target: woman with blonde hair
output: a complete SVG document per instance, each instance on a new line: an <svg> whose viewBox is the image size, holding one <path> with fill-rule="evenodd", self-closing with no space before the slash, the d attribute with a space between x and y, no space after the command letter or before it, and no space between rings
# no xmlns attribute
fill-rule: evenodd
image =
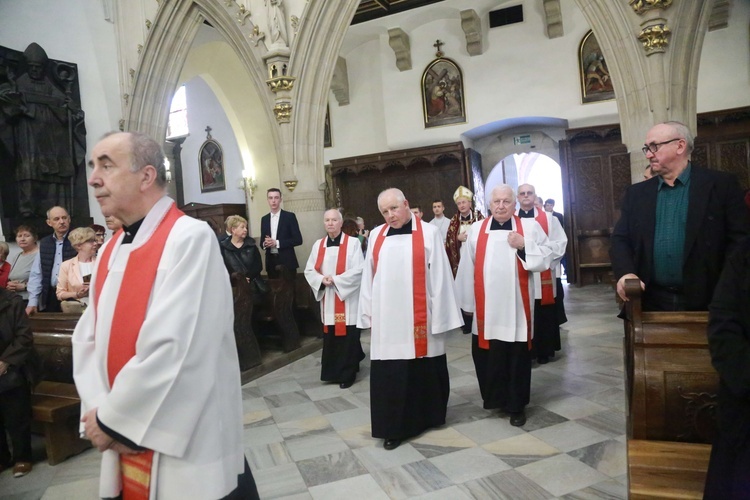
<svg viewBox="0 0 750 500"><path fill-rule="evenodd" d="M91 275L94 269L96 254L98 247L95 231L87 227L81 227L71 231L68 238L72 246L78 252L77 256L62 263L60 268L56 293L58 298L61 302L68 301L77 301L87 305L88 301L89 284Z"/></svg>
<svg viewBox="0 0 750 500"><path fill-rule="evenodd" d="M248 235L247 222L244 218L238 215L227 217L226 226L231 233L231 237L225 239L220 242L221 253L229 274L238 273L242 274L250 284L259 277L262 269L261 256L254 239ZM258 288L263 288L265 284L256 282L254 289L255 292L262 292Z"/></svg>

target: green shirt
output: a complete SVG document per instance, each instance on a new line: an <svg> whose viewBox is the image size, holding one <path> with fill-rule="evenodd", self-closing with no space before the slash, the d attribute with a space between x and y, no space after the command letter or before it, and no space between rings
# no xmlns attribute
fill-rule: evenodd
<svg viewBox="0 0 750 500"><path fill-rule="evenodd" d="M653 260L654 260L653 278L655 283L664 286L682 286L683 282L682 268L684 260L684 251L689 195L691 165L689 162L685 169L674 182L674 186L670 186L659 176L658 181Z"/></svg>

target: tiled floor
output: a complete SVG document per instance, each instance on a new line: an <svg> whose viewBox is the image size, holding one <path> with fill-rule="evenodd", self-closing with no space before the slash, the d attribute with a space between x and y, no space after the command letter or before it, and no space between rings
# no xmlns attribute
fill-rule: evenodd
<svg viewBox="0 0 750 500"><path fill-rule="evenodd" d="M569 322L564 326L562 351L551 363L533 368L531 404L527 409L528 423L522 428L511 427L507 415L483 409L471 358L469 337L453 331L450 335L448 352L451 392L446 425L407 441L394 451L383 450L382 441L370 437L369 396L369 358L364 362L357 382L348 390L319 382L319 351L244 386L246 453L263 499L445 499L626 498L625 420L621 348L622 325L615 317L616 309L611 288L602 286L569 289L566 300ZM54 467L39 462L26 478L13 479L8 471L0 474L0 499L96 499L98 453L89 451ZM369 335L363 335L364 344L369 343Z"/></svg>

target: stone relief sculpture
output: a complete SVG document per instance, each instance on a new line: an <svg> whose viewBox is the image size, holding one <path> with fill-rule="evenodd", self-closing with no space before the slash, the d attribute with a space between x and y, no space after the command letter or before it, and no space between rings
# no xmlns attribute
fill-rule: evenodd
<svg viewBox="0 0 750 500"><path fill-rule="evenodd" d="M42 47L32 42L23 53L0 47L0 173L2 177L2 216L14 225L27 220L37 221L46 219L46 210L55 205L65 206L73 215L88 217L85 171L85 137L84 114L80 107L78 88L77 65L69 63L50 60Z"/></svg>
<svg viewBox="0 0 750 500"><path fill-rule="evenodd" d="M268 29L270 37L270 49L277 48L287 48L289 42L286 24L286 20L282 4L282 0L265 0L265 4L267 8L268 18Z"/></svg>

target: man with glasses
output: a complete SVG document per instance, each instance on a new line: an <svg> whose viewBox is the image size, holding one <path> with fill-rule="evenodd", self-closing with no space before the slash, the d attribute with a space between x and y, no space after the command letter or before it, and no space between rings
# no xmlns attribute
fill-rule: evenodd
<svg viewBox="0 0 750 500"><path fill-rule="evenodd" d="M639 279L643 290L643 309L652 311L707 310L727 254L749 233L747 212L742 205L742 195L736 178L729 174L692 165L693 136L685 124L674 121L657 124L649 130L643 150L648 160L654 177L628 187L621 208L621 216L612 234L610 254L619 296L625 301L624 285L625 279Z"/></svg>

